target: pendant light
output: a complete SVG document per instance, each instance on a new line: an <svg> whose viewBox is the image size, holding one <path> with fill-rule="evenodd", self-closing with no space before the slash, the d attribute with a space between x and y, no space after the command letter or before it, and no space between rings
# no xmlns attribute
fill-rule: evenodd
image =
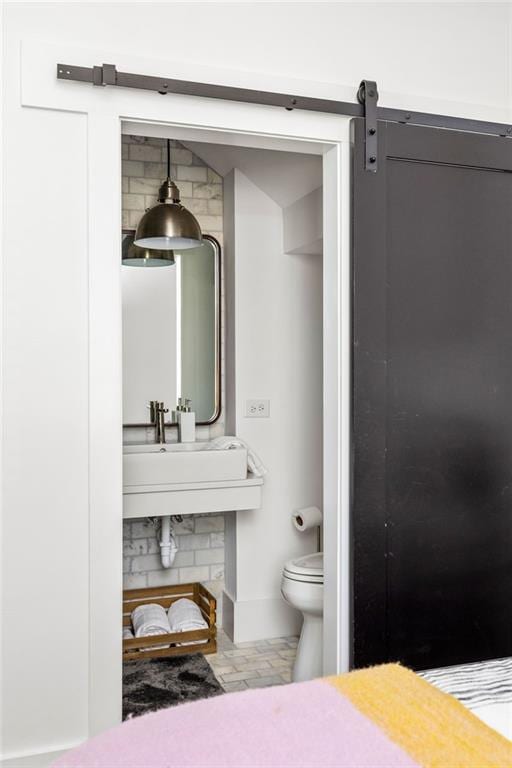
<svg viewBox="0 0 512 768"><path fill-rule="evenodd" d="M144 267L150 267L173 266L175 263L174 252L171 250L159 250L143 248L132 243L126 248L123 247L122 262L123 266Z"/></svg>
<svg viewBox="0 0 512 768"><path fill-rule="evenodd" d="M169 250L177 249L181 250L198 246L202 240L202 233L198 222L191 212L181 205L180 200L179 190L170 177L170 140L167 140L167 178L161 185L157 204L145 212L137 227L134 241L135 245L146 249Z"/></svg>

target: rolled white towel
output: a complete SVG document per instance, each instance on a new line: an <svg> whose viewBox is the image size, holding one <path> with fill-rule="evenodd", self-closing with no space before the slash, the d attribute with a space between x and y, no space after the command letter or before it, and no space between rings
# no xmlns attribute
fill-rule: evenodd
<svg viewBox="0 0 512 768"><path fill-rule="evenodd" d="M158 604L146 604L136 607L132 614L132 622L135 633L135 637L144 637L168 634L171 632L166 612L164 608ZM164 649L170 647L167 645L160 645L149 648L141 649L146 651L158 649Z"/></svg>
<svg viewBox="0 0 512 768"><path fill-rule="evenodd" d="M132 623L136 637L144 637L154 635L166 634L170 632L170 628L169 623L165 609L158 604L145 604L136 607L132 614Z"/></svg>
<svg viewBox="0 0 512 768"><path fill-rule="evenodd" d="M267 469L256 453L250 448L244 440L235 436L220 436L212 440L205 446L205 450L226 450L240 448L247 448L247 462L249 471L256 476L261 477L267 474Z"/></svg>
<svg viewBox="0 0 512 768"><path fill-rule="evenodd" d="M208 624L204 619L199 606L194 602L187 598L181 598L170 605L168 612L168 622L172 632L177 632L188 631L195 629L207 628Z"/></svg>
<svg viewBox="0 0 512 768"><path fill-rule="evenodd" d="M134 636L132 631L130 627L124 627L123 630L123 636L122 634L123 639L134 639Z"/></svg>

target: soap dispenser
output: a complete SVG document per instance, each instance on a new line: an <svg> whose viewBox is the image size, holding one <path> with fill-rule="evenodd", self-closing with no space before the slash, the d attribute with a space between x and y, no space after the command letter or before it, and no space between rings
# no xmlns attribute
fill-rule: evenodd
<svg viewBox="0 0 512 768"><path fill-rule="evenodd" d="M182 443L188 443L195 442L196 437L195 434L195 413L191 409L191 403L190 399L185 399L185 405L177 412L178 420L178 440Z"/></svg>

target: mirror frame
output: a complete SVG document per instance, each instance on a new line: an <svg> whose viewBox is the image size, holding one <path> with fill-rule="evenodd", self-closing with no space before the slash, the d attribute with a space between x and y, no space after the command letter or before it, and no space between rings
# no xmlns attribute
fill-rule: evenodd
<svg viewBox="0 0 512 768"><path fill-rule="evenodd" d="M196 422L196 426L205 426L213 424L220 418L222 406L221 379L221 247L217 239L208 234L203 234L203 240L206 240L212 244L214 250L215 262L215 294L216 298L215 307L215 317L214 321L216 326L215 339L215 410L212 416L208 421ZM144 428L155 426L152 422L144 422L142 423L123 423L123 428L145 427ZM122 228L122 235L134 235L136 230L133 228ZM177 426L177 422L169 421L164 424L169 427ZM133 269L137 267L129 267Z"/></svg>

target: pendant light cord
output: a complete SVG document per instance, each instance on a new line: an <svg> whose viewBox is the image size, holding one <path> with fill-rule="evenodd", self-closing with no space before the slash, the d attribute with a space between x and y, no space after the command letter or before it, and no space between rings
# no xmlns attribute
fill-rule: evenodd
<svg viewBox="0 0 512 768"><path fill-rule="evenodd" d="M167 178L170 179L170 139L167 139Z"/></svg>

